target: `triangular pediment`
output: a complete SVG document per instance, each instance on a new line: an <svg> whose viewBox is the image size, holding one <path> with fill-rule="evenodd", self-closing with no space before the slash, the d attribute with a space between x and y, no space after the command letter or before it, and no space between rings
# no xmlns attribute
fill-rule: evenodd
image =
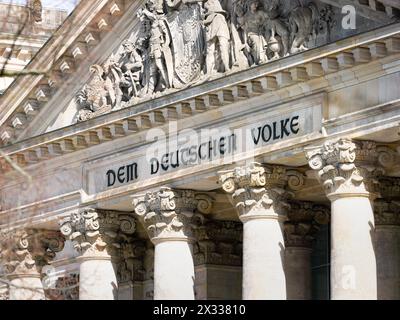
<svg viewBox="0 0 400 320"><path fill-rule="evenodd" d="M347 28L351 23L351 8L343 9L342 1L321 0L309 1L256 1L257 5L250 5L255 1L236 1L236 6L229 0L186 1L174 0L112 1L81 1L73 13L29 64L26 70L47 70L41 73L18 78L0 99L1 138L4 145L23 140L94 118L124 108L133 108L140 103L171 94L217 79L233 77L237 72L271 63L276 60L393 22L396 18L400 6L396 1L382 0L375 6L359 1L345 1L353 4L357 16L355 29Z"/></svg>

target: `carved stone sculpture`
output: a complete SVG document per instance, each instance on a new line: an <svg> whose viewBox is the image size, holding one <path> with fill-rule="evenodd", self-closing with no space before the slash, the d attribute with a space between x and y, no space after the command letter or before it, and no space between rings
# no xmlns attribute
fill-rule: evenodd
<svg viewBox="0 0 400 320"><path fill-rule="evenodd" d="M136 36L124 41L119 49L102 65L97 64L91 67L92 78L77 95L78 111L77 121L84 121L105 113L122 108L126 105L157 97L163 94L214 78L219 75L257 65L292 54L307 50L313 39L323 32L329 35L330 29L334 24L332 17L332 10L316 5L313 1L253 0L147 0L143 8L138 11L139 28Z"/></svg>
<svg viewBox="0 0 400 320"><path fill-rule="evenodd" d="M264 28L265 22L268 18L266 13L259 8L260 4L258 0L250 0L249 3L249 9L246 14L239 18L240 23L241 21L241 26L244 30L245 40L245 44L249 47L248 50L251 54L252 60L250 64L258 65L268 61L266 53L266 48L267 44L264 35Z"/></svg>
<svg viewBox="0 0 400 320"><path fill-rule="evenodd" d="M38 23L42 22L42 14L43 8L42 4L40 0L34 0L29 2L29 8L34 22Z"/></svg>
<svg viewBox="0 0 400 320"><path fill-rule="evenodd" d="M163 187L158 192L148 193L142 196L138 196L134 198L133 203L135 209L135 213L144 226L152 241L161 238L175 237L188 238L193 238L193 229L202 224L204 218L202 214L210 212L212 205L212 199L206 195L189 190L175 190Z"/></svg>
<svg viewBox="0 0 400 320"><path fill-rule="evenodd" d="M311 39L309 37L316 38L319 26L319 12L317 6L313 3L308 4L310 5L304 6L300 6L293 10L289 18L289 27L292 45L291 48L291 53L293 54L302 51L307 50L306 43Z"/></svg>
<svg viewBox="0 0 400 320"><path fill-rule="evenodd" d="M230 71L229 50L230 33L226 17L226 13L222 8L219 0L208 0L203 4L206 11L205 19L203 23L206 27L206 41L207 45L206 68L206 72L211 75L215 70L225 72ZM220 64L217 63L216 54L221 59Z"/></svg>
<svg viewBox="0 0 400 320"><path fill-rule="evenodd" d="M74 248L84 256L91 257L98 257L110 255L113 259L118 259L118 250L121 244L127 241L127 238L135 232L136 228L136 223L133 217L127 214L111 211L107 211L90 208L74 213L61 222L61 233L70 240L74 242Z"/></svg>
<svg viewBox="0 0 400 320"><path fill-rule="evenodd" d="M33 275L40 274L42 267L50 263L54 258L57 252L60 252L64 247L64 239L59 232L46 230L37 230L30 229L26 230L19 230L0 235L0 261L4 268L4 271L9 277L13 275Z"/></svg>

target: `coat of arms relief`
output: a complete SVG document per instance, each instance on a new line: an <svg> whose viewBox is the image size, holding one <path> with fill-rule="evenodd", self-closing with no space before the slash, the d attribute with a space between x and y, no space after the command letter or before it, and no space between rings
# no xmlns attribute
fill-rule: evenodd
<svg viewBox="0 0 400 320"><path fill-rule="evenodd" d="M79 107L78 122L82 121L143 101L150 99L222 76L306 50L312 45L318 35L328 32L334 22L331 6L318 6L314 1L300 0L147 0L137 14L140 26L136 36L123 42L117 53L112 55L103 65L93 65L90 70L93 74L91 79L77 95L77 103Z"/></svg>

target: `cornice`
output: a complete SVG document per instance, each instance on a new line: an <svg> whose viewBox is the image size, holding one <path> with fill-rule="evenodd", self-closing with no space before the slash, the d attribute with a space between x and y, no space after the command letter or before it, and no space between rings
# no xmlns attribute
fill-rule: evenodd
<svg viewBox="0 0 400 320"><path fill-rule="evenodd" d="M338 42L243 71L203 84L177 92L93 119L86 122L58 130L3 148L3 152L23 167L80 150L128 136L162 125L172 120L179 120L261 95L276 94L281 90L323 78L347 70L395 56L400 53L400 24L394 24L373 31L338 41ZM3 157L3 170L9 166ZM328 89L330 85L326 83L320 89Z"/></svg>
<svg viewBox="0 0 400 320"><path fill-rule="evenodd" d="M39 51L36 56L26 67L26 72L35 71L40 71L38 75L31 75L17 78L2 98L0 105L0 123L1 129L0 133L4 138L10 134L10 138L16 137L18 131L29 123L32 118L37 115L38 111L71 75L71 71L78 68L83 59L100 41L101 34L111 30L109 26L116 23L116 19L120 18L125 6L125 0L95 0L91 1L81 1L73 12L43 47Z"/></svg>

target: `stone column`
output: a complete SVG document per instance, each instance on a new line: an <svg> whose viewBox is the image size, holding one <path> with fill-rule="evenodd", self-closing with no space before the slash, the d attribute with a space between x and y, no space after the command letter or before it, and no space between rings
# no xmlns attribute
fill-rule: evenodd
<svg viewBox="0 0 400 320"><path fill-rule="evenodd" d="M41 274L42 267L48 264L54 258L56 253L62 250L64 245L64 239L59 232L54 231L26 229L28 230L21 230L13 231L2 236L1 242L0 255L1 262L4 267L4 271L9 282L8 286L9 290L9 300L46 300Z"/></svg>
<svg viewBox="0 0 400 320"><path fill-rule="evenodd" d="M283 167L267 167L257 163L253 163L245 167L240 167L230 171L220 172L220 180L223 190L232 195L233 201L239 213L239 217L243 224L243 300L286 300L286 285L284 265L284 255L285 249L282 226L283 222L287 219L286 213L289 206L285 201L289 194L284 189L288 182L288 173Z"/></svg>
<svg viewBox="0 0 400 320"><path fill-rule="evenodd" d="M155 247L154 258L154 300L194 300L194 275L193 248L192 244L194 240L193 231L193 227L201 223L204 217L199 213L209 213L211 209L211 199L204 195L197 194L193 191L183 190L173 190L169 188L162 188L158 191L134 198L133 203L136 214L142 223Z"/></svg>
<svg viewBox="0 0 400 320"><path fill-rule="evenodd" d="M311 265L312 243L314 239L314 235L318 232L320 224L327 224L329 220L329 210L324 206L307 202L290 202L291 208L288 215L289 221L285 223L285 243L286 247L285 254L286 276L287 286L287 300L312 300L312 269Z"/></svg>
<svg viewBox="0 0 400 320"><path fill-rule="evenodd" d="M378 147L374 142L353 142L348 139L341 139L327 142L322 146L306 152L311 168L317 171L320 180L331 203L331 298L335 300L339 299L344 300L356 299L369 300L377 299L377 284L376 261L374 246L374 234L375 228L372 204L377 195L373 194L375 178L383 173L385 167L391 165L394 152L384 147Z"/></svg>
<svg viewBox="0 0 400 320"><path fill-rule="evenodd" d="M89 208L73 214L61 223L61 232L75 244L75 249L79 251L81 255L78 259L80 267L79 300L117 300L118 286L116 275L116 271L118 259L118 250L127 237L135 232L136 226L134 218L132 216L119 212L98 210Z"/></svg>
<svg viewBox="0 0 400 320"><path fill-rule="evenodd" d="M400 300L400 201L395 201L377 200L374 205L375 219L376 226L375 233L375 245L377 264L377 275L378 297L379 300Z"/></svg>

